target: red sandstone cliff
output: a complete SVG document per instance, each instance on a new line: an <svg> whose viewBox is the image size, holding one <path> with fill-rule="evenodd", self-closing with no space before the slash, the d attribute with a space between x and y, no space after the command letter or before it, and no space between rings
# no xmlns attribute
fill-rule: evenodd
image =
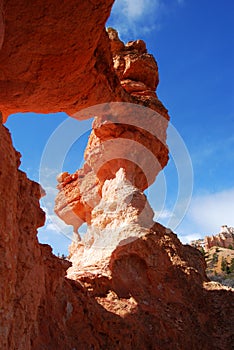
<svg viewBox="0 0 234 350"><path fill-rule="evenodd" d="M215 235L205 236L205 238L203 239L194 240L190 242L190 245L197 248L201 248L202 247L207 251L211 248L217 246L215 247L220 247L233 249L234 247L234 229L233 227L229 227L226 225L222 225L219 233Z"/></svg>
<svg viewBox="0 0 234 350"><path fill-rule="evenodd" d="M226 248L234 248L234 228L225 226L221 226L221 229L219 233L215 235L211 236L206 236L204 240L205 251L209 250L209 249L214 246Z"/></svg>
<svg viewBox="0 0 234 350"><path fill-rule="evenodd" d="M131 174L131 167L121 161L116 169L97 173L93 171L94 146L102 147L103 136L107 137L112 128L118 133L117 125L108 125L106 130L101 114L87 150L87 165L75 175L75 180L67 174L59 176L60 186L67 189L69 184L82 193L81 205L77 210L82 219L91 224L85 241L71 247L72 263L54 257L49 246L39 244L36 237L38 227L44 224L44 215L39 205L40 191L39 185L29 180L23 172L19 170L19 154L13 149L8 131L0 123L0 191L1 195L0 208L0 254L1 289L0 300L0 342L2 350L86 349L231 349L233 342L233 290L207 281L203 256L192 247L182 245L176 236L171 231L152 221L152 211L142 191L148 185L140 171L138 183ZM126 101L154 105L167 123L165 110L157 100L154 90L157 84L157 74L152 85L146 77L140 84L132 67L122 81L120 76L127 70L129 59L136 59L124 49L120 56L121 66L115 65L120 74L118 78L112 65L112 56L115 61L115 44L111 44L112 54L109 49L110 45L103 27L110 10L111 1L73 2L45 2L37 1L32 4L10 0L0 3L0 8L4 13L5 36L0 54L1 73L0 106L5 116L14 111L48 111L65 110L72 113L82 107L102 101ZM167 150L164 146L156 152L155 159L161 160L161 167L166 164ZM115 234L105 247L101 246L97 255L100 238L110 237L105 231ZM153 168L148 177L153 180L159 169ZM138 139L147 142L147 133L143 132ZM146 54L141 43L134 43L135 47L141 47L142 55ZM82 177L90 177L82 188ZM118 51L124 48L116 39ZM161 130L163 136L167 126L163 124ZM65 277L68 267L70 278Z"/></svg>

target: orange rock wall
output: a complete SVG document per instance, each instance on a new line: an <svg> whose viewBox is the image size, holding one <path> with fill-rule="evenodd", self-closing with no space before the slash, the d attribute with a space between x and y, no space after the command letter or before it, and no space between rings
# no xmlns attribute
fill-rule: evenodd
<svg viewBox="0 0 234 350"><path fill-rule="evenodd" d="M3 15L0 26L1 33L3 37L0 53L0 108L5 120L11 113L22 112L34 112L47 113L63 111L72 114L89 105L114 100L120 100L123 93L112 67L112 59L108 44L108 37L104 28L105 23L110 13L113 0L76 1L36 0L32 2L12 0L8 1L0 0L0 11Z"/></svg>
<svg viewBox="0 0 234 350"><path fill-rule="evenodd" d="M150 349L168 350L173 349L231 349L233 342L233 291L214 283L209 283L205 275L204 259L199 252L190 247L182 245L174 234L157 223L140 238L116 248L111 255L108 268L109 274L102 274L101 267L91 266L74 280L65 277L66 271L71 264L54 256L49 246L39 244L36 236L38 227L44 224L44 215L39 205L40 187L19 170L19 154L14 150L9 133L0 122L0 277L0 342L2 350L107 349L145 350ZM121 87L113 69L109 41L103 27L113 1L71 1L61 2L37 0L32 2L10 0L0 2L0 14L3 13L5 30L4 39L0 38L1 49L0 54L0 106L5 118L11 113L19 111L49 112L63 110L72 113L85 106L108 100L129 100L129 94ZM123 83L137 90L145 86L127 81ZM128 80L134 78L129 72ZM144 95L139 98L144 102Z"/></svg>

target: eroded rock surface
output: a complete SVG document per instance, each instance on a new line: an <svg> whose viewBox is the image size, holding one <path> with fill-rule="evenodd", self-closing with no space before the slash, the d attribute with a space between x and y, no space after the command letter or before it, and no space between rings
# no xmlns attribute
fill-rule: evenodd
<svg viewBox="0 0 234 350"><path fill-rule="evenodd" d="M168 149L166 143L166 133L169 117L165 108L158 99L155 90L159 81L157 64L153 56L147 53L146 44L141 40L130 42L125 45L119 40L117 30L109 28L108 31L115 70L125 91L133 103L126 102L122 103L110 103L98 106L92 109L95 118L93 123L92 130L85 152L85 166L72 175L65 173L59 177L59 193L56 199L55 212L67 223L73 225L76 232L81 224L86 221L91 226L92 212L102 197L102 188L106 180L114 179L119 169L124 169L125 178L134 186L141 191L145 190L154 182L157 175L168 162Z"/></svg>
<svg viewBox="0 0 234 350"><path fill-rule="evenodd" d="M72 264L67 273L69 279L79 282L104 309L123 320L127 331L118 324L116 330L120 335L112 335L113 324L107 321L106 325L110 331L104 332L105 348L142 349L211 349L215 347L222 349L230 348L232 342L231 327L234 317L233 313L228 311L233 303L233 290L209 281L205 272L206 265L202 254L197 250L189 246L183 246L175 235L169 230L153 222L153 212L143 192L154 180L158 173L167 163L166 132L168 117L165 109L158 101L155 91L158 81L157 67L153 57L147 54L145 45L141 40L124 45L119 39L116 31L109 30L114 65L123 87L135 100L137 110L128 104L109 104L98 111L85 153L85 161L86 173L83 168L72 175L64 173L59 176L58 195L55 209L59 216L77 229L79 224L86 221L88 225L87 232L79 243L75 240L70 247L70 260ZM153 63L144 65L151 73L144 75L143 58ZM62 211L60 201L66 207L66 196L68 196L68 213ZM132 59L136 72L130 68ZM152 75L153 83L146 80ZM139 107L142 103L150 109ZM217 316L221 309L223 313L221 317ZM136 62L139 57L139 71ZM129 75L124 76L126 70ZM125 339L123 344L121 336Z"/></svg>
<svg viewBox="0 0 234 350"><path fill-rule="evenodd" d="M1 276L0 285L1 290L0 341L2 350L83 349L139 349L199 349L231 349L233 342L233 291L216 283L207 281L203 257L197 250L189 246L183 246L172 232L158 224L146 229L142 237L118 246L113 251L110 259L104 259L97 264L78 271L74 280L65 278L66 270L71 264L54 256L49 246L39 244L36 237L36 227L43 225L44 215L39 206L40 189L38 185L28 179L24 173L17 169L19 165L19 154L13 149L8 131L0 124L0 144L1 148L0 169L0 191L1 195L0 208L1 223L0 230L1 237L0 252L1 256L0 267Z"/></svg>
<svg viewBox="0 0 234 350"><path fill-rule="evenodd" d="M154 213L149 204L145 195L130 182L126 179L126 175L124 169L120 168L116 174L115 178L110 180L106 180L102 188L102 195L99 204L91 211L90 222L88 225L88 230L81 242L77 243L73 243L70 250L71 258L73 265L69 272L69 276L83 268L99 265L101 261L108 260L115 249L121 244L125 244L145 235L154 224L153 219Z"/></svg>
<svg viewBox="0 0 234 350"><path fill-rule="evenodd" d="M110 0L77 1L73 0L59 2L55 0L50 1L38 0L31 2L12 0L8 1L0 0L0 110L3 114L5 120L9 114L20 112L33 112L47 113L64 111L71 115L81 109L90 105L113 100L121 100L124 93L114 72L109 48L108 39L104 26L114 1Z"/></svg>
<svg viewBox="0 0 234 350"><path fill-rule="evenodd" d="M1 195L0 208L1 225L0 230L1 238L0 251L1 255L0 268L1 275L0 286L1 290L0 341L2 350L81 349L158 349L162 350L167 349L231 349L233 342L232 336L233 316L233 291L212 282L207 282L203 257L199 252L191 247L182 245L174 234L160 225L155 224L150 228L146 229L142 237L116 247L111 255L111 259L103 259L100 264L79 272L74 281L65 277L66 269L70 266L69 262L57 258L52 254L49 246L39 244L36 237L36 227L43 225L44 215L39 206L40 189L37 184L27 179L26 175L17 169L19 165L19 155L12 147L9 132L0 124L0 144L1 148L0 169L0 191Z"/></svg>
<svg viewBox="0 0 234 350"><path fill-rule="evenodd" d="M229 248L234 249L234 228L232 227L228 227L225 225L220 227L222 228L221 229L219 233L215 235L205 237L204 242L205 250L207 251L212 247L216 246L218 247Z"/></svg>

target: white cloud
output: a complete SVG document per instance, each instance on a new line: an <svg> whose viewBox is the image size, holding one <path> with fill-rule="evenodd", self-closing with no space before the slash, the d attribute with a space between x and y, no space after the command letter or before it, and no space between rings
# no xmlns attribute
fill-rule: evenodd
<svg viewBox="0 0 234 350"><path fill-rule="evenodd" d="M179 234L179 237L181 240L183 244L189 244L191 241L200 239L201 237L200 233L192 233L194 234L190 234L181 236Z"/></svg>
<svg viewBox="0 0 234 350"><path fill-rule="evenodd" d="M51 245L55 254L62 253L66 255L68 251L68 247L71 243L73 238L73 230L72 226L67 225L54 214L50 209L46 208L42 208L46 214L46 221L43 227L38 229L38 238L40 243L45 243Z"/></svg>
<svg viewBox="0 0 234 350"><path fill-rule="evenodd" d="M153 0L155 1L147 0L116 0L112 9L111 16L108 23L108 26L111 26L117 29L120 34L120 37L124 40L128 40L137 39L142 34L144 34L153 30L160 25L156 21L161 11L164 6L163 4L163 0Z"/></svg>
<svg viewBox="0 0 234 350"><path fill-rule="evenodd" d="M216 193L198 196L192 202L191 207L189 211L189 215L195 223L199 223L203 230L211 233L215 233L220 226L224 224L230 225L234 225L234 188Z"/></svg>
<svg viewBox="0 0 234 350"><path fill-rule="evenodd" d="M129 20L136 21L149 12L149 10L153 8L153 7L156 8L159 2L160 1L151 2L153 1L147 0L117 0L116 2L120 4L122 13L126 15L127 16Z"/></svg>
<svg viewBox="0 0 234 350"><path fill-rule="evenodd" d="M54 212L55 198L57 194L56 184L56 180L51 179L55 182L51 184L52 181L49 181L44 188L46 192L46 196L41 199L41 206L46 214L46 221L44 226L38 230L38 238L41 243L45 243L49 244L53 247L54 251L66 254L67 250L67 247L71 242L73 238L73 227L64 223ZM53 175L55 173L52 168L49 173Z"/></svg>
<svg viewBox="0 0 234 350"><path fill-rule="evenodd" d="M64 235L70 238L71 236L72 238L73 231L73 227L70 225L65 224L57 215L50 210L43 208L41 208L45 211L46 215L46 220L45 225L39 230L53 231L58 233L58 235Z"/></svg>
<svg viewBox="0 0 234 350"><path fill-rule="evenodd" d="M169 4L164 0L116 0L113 6L111 15L107 25L113 27L118 30L119 33L122 40L126 41L139 39L143 35L161 28L162 21L162 17L164 17L170 13L170 8L177 6L183 5L184 0L174 0Z"/></svg>
<svg viewBox="0 0 234 350"><path fill-rule="evenodd" d="M193 239L201 238L207 235L211 235L216 234L220 231L220 227L223 225L234 226L234 187L226 190L214 193L200 195L193 198L191 204L190 208L183 222L177 229L178 234L184 243Z"/></svg>

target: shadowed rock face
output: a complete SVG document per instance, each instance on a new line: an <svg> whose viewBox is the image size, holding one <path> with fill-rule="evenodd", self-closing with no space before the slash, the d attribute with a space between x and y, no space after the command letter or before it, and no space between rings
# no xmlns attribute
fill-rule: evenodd
<svg viewBox="0 0 234 350"><path fill-rule="evenodd" d="M146 349L183 349L231 349L233 342L233 290L207 280L204 259L196 249L183 245L171 231L152 221L152 211L142 191L156 176L159 168L143 169L150 180L146 183L140 171L138 183L131 173L135 166L122 161L112 171L109 162L100 174L94 169L95 159L94 149L102 147L103 141L109 141L109 133L118 134L119 130L113 121L106 126L106 116L102 109L94 124L93 133L86 151L86 165L71 176L66 173L58 176L60 195L65 190L65 198L71 191L71 201L60 206L66 212L68 203L80 219L89 223L90 230L83 241L71 247L71 263L53 256L50 246L39 244L36 236L38 227L44 224L44 215L39 205L41 190L38 184L28 179L25 173L19 170L20 156L13 148L9 133L0 122L0 257L0 342L2 350L83 349ZM11 112L22 111L48 111L65 110L71 113L85 106L115 97L114 101L126 101L149 106L164 118L156 138L164 141L167 123L166 111L152 92L157 84L156 72L153 83L149 83L147 73L141 83L139 77L129 65L129 58L134 57L134 67L142 67L137 57L146 62L147 70L156 65L146 54L144 45L140 40L124 46L113 31L109 31L111 44L105 33L103 26L109 12L112 1L86 2L18 2L11 0L0 3L0 18L4 15L4 42L0 34L1 85L0 94L1 107L5 117ZM122 114L120 105L117 113L120 123L121 132L130 134L129 141L136 132L138 144L148 149L148 134L146 126L130 129L129 123L135 124L131 116L127 126L120 118L126 115L126 106ZM151 152L163 168L167 162L167 152L163 141L162 150ZM122 65L118 67L120 81L112 67L111 48L115 66L118 55ZM129 47L139 51L135 57L128 53ZM103 237L108 239L105 246L100 246ZM146 112L146 120L152 120L150 112ZM101 235L105 230L113 235ZM134 92L142 92L137 97ZM68 268L69 278L65 277ZM152 137L152 142L159 143ZM70 82L74 83L72 91ZM74 49L77 55L72 55Z"/></svg>

